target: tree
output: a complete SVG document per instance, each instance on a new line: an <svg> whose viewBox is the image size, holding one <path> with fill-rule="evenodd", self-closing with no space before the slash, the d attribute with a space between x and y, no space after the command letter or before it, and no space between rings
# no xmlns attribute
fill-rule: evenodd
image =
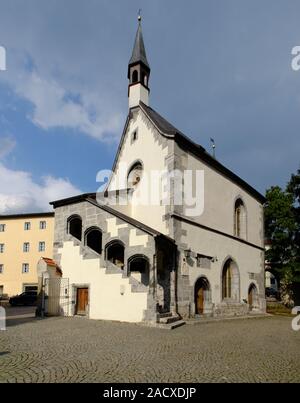
<svg viewBox="0 0 300 403"><path fill-rule="evenodd" d="M281 294L283 299L287 304L292 303L297 299L300 286L300 169L296 174L292 176L285 190L283 190L278 186L272 187L266 191L265 218L265 233L267 238L271 241L271 245L270 249L266 251L266 259L275 273L276 273L280 279Z"/></svg>

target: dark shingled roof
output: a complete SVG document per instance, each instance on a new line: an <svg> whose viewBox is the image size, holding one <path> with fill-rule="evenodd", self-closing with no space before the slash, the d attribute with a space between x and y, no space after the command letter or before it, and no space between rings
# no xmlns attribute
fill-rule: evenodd
<svg viewBox="0 0 300 403"><path fill-rule="evenodd" d="M167 137L173 138L176 142L182 149L187 150L222 174L237 184L245 190L255 198L261 203L265 203L265 197L256 190L250 185L237 175L231 171L223 165L206 151L204 147L194 142L176 128L152 108L146 105L142 102L140 102L140 107L161 133Z"/></svg>
<svg viewBox="0 0 300 403"><path fill-rule="evenodd" d="M148 64L145 48L142 31L141 24L142 23L139 23L136 35L135 42L131 58L128 65L132 65L140 62L150 69L149 62Z"/></svg>
<svg viewBox="0 0 300 403"><path fill-rule="evenodd" d="M82 202L86 201L107 212L115 216L137 228L155 237L157 236L166 239L174 244L174 240L166 235L163 234L158 231L135 219L116 210L108 205L102 204L97 203L97 193L86 193L82 194L68 198L54 201L50 202L50 205L53 205L55 208L63 206Z"/></svg>

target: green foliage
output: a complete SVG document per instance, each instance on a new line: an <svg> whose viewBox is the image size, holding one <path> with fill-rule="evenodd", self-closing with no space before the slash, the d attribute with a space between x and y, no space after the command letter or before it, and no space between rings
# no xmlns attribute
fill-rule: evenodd
<svg viewBox="0 0 300 403"><path fill-rule="evenodd" d="M296 174L292 176L285 190L282 189L278 186L272 187L266 191L265 218L265 232L266 236L271 242L271 247L266 253L266 259L274 270L278 273L280 277L285 283L300 282L300 169Z"/></svg>

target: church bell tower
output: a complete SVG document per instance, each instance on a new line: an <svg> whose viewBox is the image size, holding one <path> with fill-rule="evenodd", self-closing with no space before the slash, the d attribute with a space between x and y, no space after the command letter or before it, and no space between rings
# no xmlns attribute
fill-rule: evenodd
<svg viewBox="0 0 300 403"><path fill-rule="evenodd" d="M150 91L149 86L150 68L149 64L147 60L143 37L141 23L141 17L139 14L138 21L138 27L136 35L132 55L128 67L128 73L129 85L128 90L129 104L129 108L132 108L138 106L140 101L149 106L149 95Z"/></svg>

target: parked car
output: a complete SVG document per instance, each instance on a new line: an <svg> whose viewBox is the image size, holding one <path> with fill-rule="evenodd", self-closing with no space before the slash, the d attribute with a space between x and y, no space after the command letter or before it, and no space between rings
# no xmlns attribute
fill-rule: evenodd
<svg viewBox="0 0 300 403"><path fill-rule="evenodd" d="M279 292L274 289L270 287L266 287L265 291L266 297L272 297L278 299L279 295Z"/></svg>
<svg viewBox="0 0 300 403"><path fill-rule="evenodd" d="M28 292L24 292L19 295L14 296L9 299L9 302L11 306L23 305L27 306L32 305L36 305L37 301L37 293L33 291L26 291Z"/></svg>

